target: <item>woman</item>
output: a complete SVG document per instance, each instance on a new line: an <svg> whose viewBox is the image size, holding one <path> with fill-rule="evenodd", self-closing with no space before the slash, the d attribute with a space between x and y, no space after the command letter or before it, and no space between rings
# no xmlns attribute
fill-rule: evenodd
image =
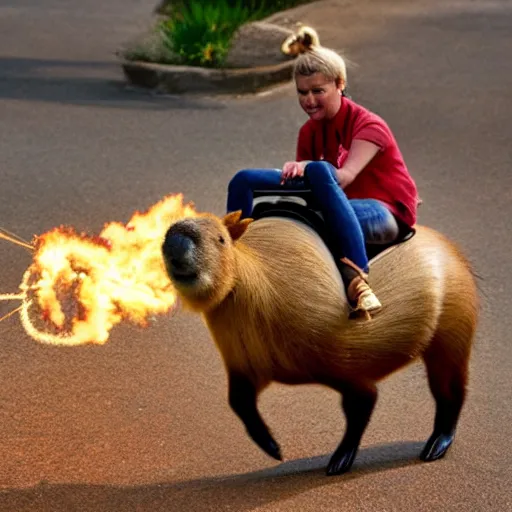
<svg viewBox="0 0 512 512"><path fill-rule="evenodd" d="M344 60L335 51L316 45L297 57L294 72L295 81L300 105L310 118L299 131L295 161L286 162L282 169L248 169L237 172L229 184L227 206L228 212L242 210L242 217L251 217L254 189L272 190L310 188L318 203L331 237L338 244L335 250L340 262L346 265L342 273L348 300L353 310L366 313L378 311L382 306L367 281L368 261L365 244L385 244L393 242L399 235L401 223L411 227L415 224L418 199L416 186L408 171L393 134L383 119L346 97L344 93L346 86L346 69Z"/></svg>

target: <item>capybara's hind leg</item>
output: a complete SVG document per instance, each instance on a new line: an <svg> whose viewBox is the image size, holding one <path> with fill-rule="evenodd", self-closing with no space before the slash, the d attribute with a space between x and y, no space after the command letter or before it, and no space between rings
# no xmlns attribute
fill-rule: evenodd
<svg viewBox="0 0 512 512"><path fill-rule="evenodd" d="M468 367L468 355L463 350L456 355L460 357L455 357L451 354L442 353L438 339L427 351L424 356L430 388L436 403L436 412L433 432L419 457L425 461L434 461L444 456L449 448L453 441L458 420L465 399Z"/></svg>
<svg viewBox="0 0 512 512"><path fill-rule="evenodd" d="M261 417L257 408L257 391L253 383L245 375L237 373L230 372L229 377L229 402L232 409L239 417L245 425L248 434L259 447L269 455L278 460L282 460L279 446L270 433L267 426Z"/></svg>
<svg viewBox="0 0 512 512"><path fill-rule="evenodd" d="M342 384L337 385L332 382L328 384L342 393L342 405L346 420L346 429L345 434L340 444L332 456L327 468L326 474L330 476L341 474L349 471L353 463L358 450L361 439L368 424L377 399L377 391L376 386L372 383L357 386Z"/></svg>

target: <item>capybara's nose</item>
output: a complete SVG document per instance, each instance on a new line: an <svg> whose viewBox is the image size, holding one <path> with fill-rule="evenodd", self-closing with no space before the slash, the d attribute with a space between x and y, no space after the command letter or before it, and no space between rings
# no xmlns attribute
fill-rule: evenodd
<svg viewBox="0 0 512 512"><path fill-rule="evenodd" d="M196 245L190 236L169 230L166 235L162 248L165 261L170 272L175 275L186 275L195 273L195 253Z"/></svg>

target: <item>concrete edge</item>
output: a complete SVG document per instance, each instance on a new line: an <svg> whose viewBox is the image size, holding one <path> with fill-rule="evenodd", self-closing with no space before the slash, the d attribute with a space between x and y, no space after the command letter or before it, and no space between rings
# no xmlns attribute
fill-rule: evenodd
<svg viewBox="0 0 512 512"><path fill-rule="evenodd" d="M122 67L125 77L131 84L163 93L237 93L242 94L255 93L271 86L290 81L293 77L293 70L294 60L290 60L274 65L250 68L224 69L214 69L197 67L168 65L151 63L140 61L131 61L123 60Z"/></svg>

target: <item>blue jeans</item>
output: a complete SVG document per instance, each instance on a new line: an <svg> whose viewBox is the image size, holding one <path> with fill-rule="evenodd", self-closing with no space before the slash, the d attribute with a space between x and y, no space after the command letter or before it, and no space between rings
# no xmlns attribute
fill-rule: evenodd
<svg viewBox="0 0 512 512"><path fill-rule="evenodd" d="M319 161L310 163L306 166L304 180L291 180L281 185L281 169L248 169L237 172L230 182L228 187L227 212L242 210L242 218L250 217L253 209L253 191L259 189L280 191L281 190L297 190L310 189L323 215L326 227L333 242L339 245L335 248L338 255L343 255L352 261L364 271L368 273L368 260L365 244L382 244L391 242L397 237L399 229L395 218L385 205L375 199L355 199L349 200L337 182L334 167L329 162Z"/></svg>

